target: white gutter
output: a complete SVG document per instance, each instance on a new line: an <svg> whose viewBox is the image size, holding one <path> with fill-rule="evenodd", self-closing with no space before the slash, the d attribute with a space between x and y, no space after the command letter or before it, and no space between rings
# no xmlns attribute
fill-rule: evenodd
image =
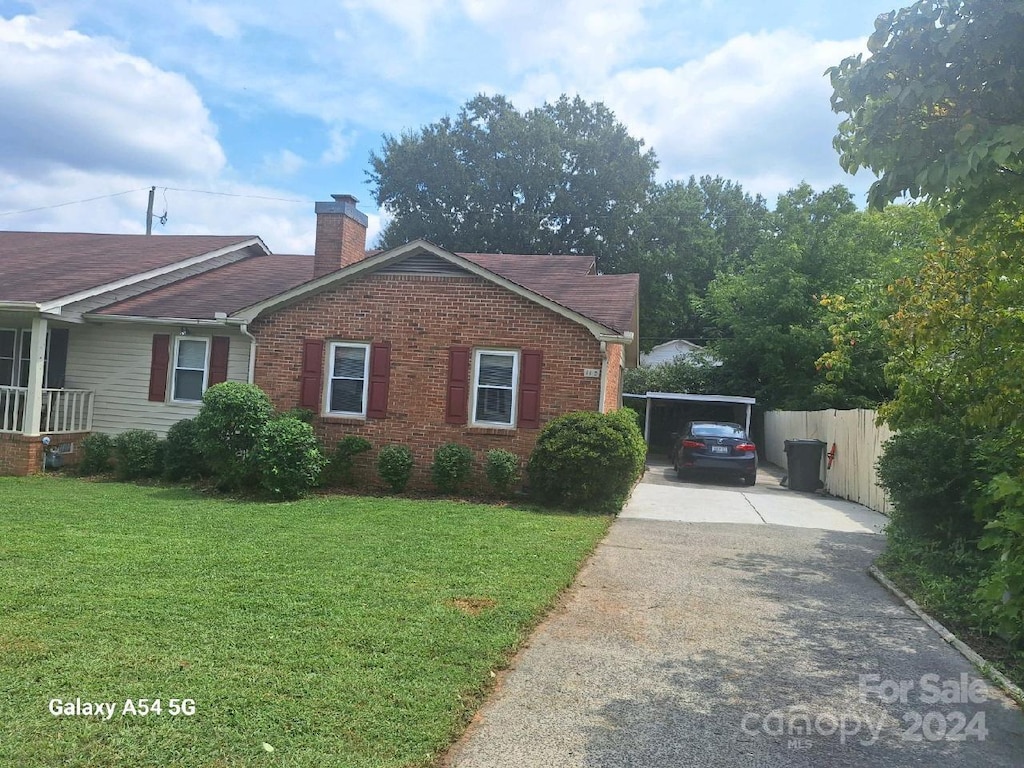
<svg viewBox="0 0 1024 768"><path fill-rule="evenodd" d="M247 383L251 384L255 383L254 379L256 358L257 340L248 330L248 323L243 322L239 327L241 333L250 340L250 345L248 361L248 366Z"/></svg>
<svg viewBox="0 0 1024 768"><path fill-rule="evenodd" d="M607 342L601 340L600 345L602 359L601 368L598 412L605 413L605 389L607 385L608 365L608 357Z"/></svg>
<svg viewBox="0 0 1024 768"><path fill-rule="evenodd" d="M0 311L38 311L42 310L42 305L38 303L29 301L0 301Z"/></svg>
<svg viewBox="0 0 1024 768"><path fill-rule="evenodd" d="M207 319L160 317L156 318L139 316L107 315L88 313L82 316L91 322L102 323L104 322L185 326L208 327L226 327L227 323L222 319Z"/></svg>

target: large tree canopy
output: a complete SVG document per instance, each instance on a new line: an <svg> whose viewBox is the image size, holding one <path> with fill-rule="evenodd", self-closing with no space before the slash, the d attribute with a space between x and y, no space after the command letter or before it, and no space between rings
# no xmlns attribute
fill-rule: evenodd
<svg viewBox="0 0 1024 768"><path fill-rule="evenodd" d="M869 189L869 201L875 208L904 195L942 200L952 212L971 221L1001 202L1019 208L1024 199L1024 3L1008 0L919 0L906 8L879 16L868 44L870 57L852 56L828 71L834 90L832 109L847 115L834 141L842 167L851 173L865 167L880 176Z"/></svg>
<svg viewBox="0 0 1024 768"><path fill-rule="evenodd" d="M381 246L390 248L421 236L451 250L517 253L586 253L599 257L602 271L609 271L630 247L636 218L652 192L657 161L652 150L644 150L643 141L632 138L607 107L567 96L521 114L505 97L480 95L469 101L454 119L447 117L399 138L386 135L380 155L372 152L370 178L376 203L392 217L381 236Z"/></svg>

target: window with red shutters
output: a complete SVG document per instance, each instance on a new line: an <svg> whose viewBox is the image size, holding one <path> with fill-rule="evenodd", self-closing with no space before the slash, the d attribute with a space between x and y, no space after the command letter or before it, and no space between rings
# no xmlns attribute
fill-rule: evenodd
<svg viewBox="0 0 1024 768"><path fill-rule="evenodd" d="M319 414L321 407L321 394L323 390L323 369L324 341L316 339L304 339L303 344L303 350L299 405L306 408L310 408Z"/></svg>
<svg viewBox="0 0 1024 768"><path fill-rule="evenodd" d="M519 389L519 411L518 426L527 429L537 429L540 425L540 390L543 356L541 350L523 350L521 354Z"/></svg>
<svg viewBox="0 0 1024 768"><path fill-rule="evenodd" d="M228 373L228 363L230 340L228 336L213 336L210 355L208 382L208 386L212 386L227 381Z"/></svg>
<svg viewBox="0 0 1024 768"><path fill-rule="evenodd" d="M370 359L369 391L366 418L378 419L387 418L391 355L391 347L390 343L383 342L371 344Z"/></svg>
<svg viewBox="0 0 1024 768"><path fill-rule="evenodd" d="M170 357L170 334L155 334L152 339L150 376L148 397L148 401L161 402L165 401Z"/></svg>
<svg viewBox="0 0 1024 768"><path fill-rule="evenodd" d="M449 349L448 381L446 405L446 422L450 424L466 424L468 417L470 378L470 348L463 346L454 346Z"/></svg>

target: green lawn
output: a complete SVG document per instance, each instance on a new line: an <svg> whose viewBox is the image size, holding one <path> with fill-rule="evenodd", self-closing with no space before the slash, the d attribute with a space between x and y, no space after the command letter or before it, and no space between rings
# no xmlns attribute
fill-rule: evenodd
<svg viewBox="0 0 1024 768"><path fill-rule="evenodd" d="M288 504L262 504L210 498L185 490L52 478L0 479L0 766L429 766L460 731L499 669L604 533L610 519L457 502L326 496ZM112 719L50 714L51 699L117 703ZM126 699L161 699L162 713L135 717L123 714ZM195 714L170 715L171 700L195 700Z"/></svg>

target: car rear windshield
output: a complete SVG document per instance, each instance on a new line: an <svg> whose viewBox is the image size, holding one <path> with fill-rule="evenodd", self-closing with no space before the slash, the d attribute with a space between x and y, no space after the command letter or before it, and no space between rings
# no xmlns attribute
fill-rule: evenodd
<svg viewBox="0 0 1024 768"><path fill-rule="evenodd" d="M696 436L723 437L736 437L741 438L745 437L744 430L737 425L727 424L694 424L692 427L692 434Z"/></svg>

